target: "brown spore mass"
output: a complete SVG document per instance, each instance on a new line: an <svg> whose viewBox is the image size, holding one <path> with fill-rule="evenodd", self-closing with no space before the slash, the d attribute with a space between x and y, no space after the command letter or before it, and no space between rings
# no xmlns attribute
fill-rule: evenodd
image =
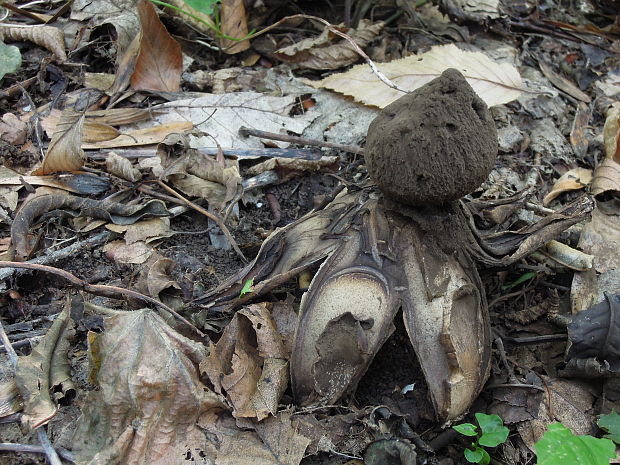
<svg viewBox="0 0 620 465"><path fill-rule="evenodd" d="M487 106L473 90L461 73L455 69L447 69L441 76L384 108L371 124L368 131L365 159L369 173L384 194L399 202L411 205L440 204L458 199L478 188L485 180L493 168L498 149L497 130Z"/></svg>

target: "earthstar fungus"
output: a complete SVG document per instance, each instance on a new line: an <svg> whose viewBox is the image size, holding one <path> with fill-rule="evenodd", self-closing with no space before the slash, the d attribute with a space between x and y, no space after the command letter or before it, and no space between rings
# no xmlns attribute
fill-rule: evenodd
<svg viewBox="0 0 620 465"><path fill-rule="evenodd" d="M378 186L351 187L337 194L329 203L268 236L254 261L198 301L210 311L230 311L280 285L313 264L322 263L301 303L290 366L293 394L298 405L331 405L354 390L378 351L394 330L393 320L401 307L408 333L428 386L438 421L447 422L464 415L481 390L490 370L491 350L490 326L484 290L475 263L506 265L539 247L552 236L583 218L591 204L572 205L567 213L548 216L523 233L498 233L488 240L477 230L467 206L458 199L474 190L484 181L493 167L497 149L496 129L488 110L458 71L451 69L426 85L386 107L369 127L366 161L370 175ZM240 297L240 291L247 279L253 279L253 293Z"/></svg>

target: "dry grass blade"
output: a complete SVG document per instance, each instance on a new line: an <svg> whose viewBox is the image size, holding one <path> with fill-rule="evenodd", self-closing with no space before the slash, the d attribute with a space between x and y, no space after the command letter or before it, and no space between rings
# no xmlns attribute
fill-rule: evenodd
<svg viewBox="0 0 620 465"><path fill-rule="evenodd" d="M140 50L134 71L131 77L131 87L136 90L153 90L175 92L179 91L182 68L182 60L181 47L172 37L161 22L152 3L146 0L141 0L138 4L138 10L142 27L142 35L140 43Z"/></svg>
<svg viewBox="0 0 620 465"><path fill-rule="evenodd" d="M4 41L30 41L52 52L58 61L66 61L67 58L65 50L64 35L61 29L51 26L42 25L30 26L2 25L0 28L0 39Z"/></svg>

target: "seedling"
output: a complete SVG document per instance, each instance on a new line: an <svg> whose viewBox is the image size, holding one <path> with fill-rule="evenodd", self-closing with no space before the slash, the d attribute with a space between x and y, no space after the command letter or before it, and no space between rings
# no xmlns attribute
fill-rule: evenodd
<svg viewBox="0 0 620 465"><path fill-rule="evenodd" d="M251 278L246 280L242 289L241 289L239 297L243 297L246 294L251 293L253 290L253 279L255 278Z"/></svg>
<svg viewBox="0 0 620 465"><path fill-rule="evenodd" d="M460 424L453 427L459 433L469 437L475 438L471 444L471 448L465 449L464 454L465 458L472 463L477 463L481 465L487 465L490 461L490 457L484 447L495 447L505 442L508 436L509 432L508 428L504 426L502 419L497 415L489 415L482 413L476 413L475 416L480 429L480 433L476 425L469 423Z"/></svg>

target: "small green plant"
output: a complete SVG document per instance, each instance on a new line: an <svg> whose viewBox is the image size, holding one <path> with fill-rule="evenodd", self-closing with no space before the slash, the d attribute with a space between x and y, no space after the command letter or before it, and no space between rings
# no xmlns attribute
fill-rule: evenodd
<svg viewBox="0 0 620 465"><path fill-rule="evenodd" d="M249 278L251 279L246 280L243 287L240 292L240 296L238 297L243 297L244 295L252 292L253 290L253 282L254 278Z"/></svg>
<svg viewBox="0 0 620 465"><path fill-rule="evenodd" d="M509 432L508 428L504 426L502 419L497 415L489 415L482 413L476 413L475 418L480 428L480 432L475 424L467 423L462 424L452 427L459 433L472 438L475 438L471 444L471 448L465 449L464 455L467 460L472 463L477 463L481 465L487 465L491 461L488 452L483 448L488 447L495 447L505 442L508 436Z"/></svg>

